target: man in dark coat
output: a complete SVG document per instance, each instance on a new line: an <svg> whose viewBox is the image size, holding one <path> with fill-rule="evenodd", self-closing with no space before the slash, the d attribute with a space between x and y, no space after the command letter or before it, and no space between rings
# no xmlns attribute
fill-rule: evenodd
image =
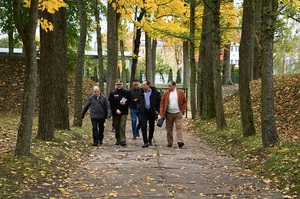
<svg viewBox="0 0 300 199"><path fill-rule="evenodd" d="M112 112L114 128L115 128L116 145L118 145L125 146L126 144L126 134L125 136L126 130L126 123L128 112L128 107L130 103L130 93L129 91L122 88L123 84L121 80L116 80L115 84L116 88L115 90L111 92L108 99L110 103Z"/></svg>
<svg viewBox="0 0 300 199"><path fill-rule="evenodd" d="M89 96L83 108L81 116L84 118L85 114L90 107L90 116L92 124L93 140L94 141L92 145L93 146L98 146L98 144L103 144L104 132L104 127L105 119L111 117L111 110L110 105L108 101L104 95L100 94L100 90L99 86L94 86L93 89L93 94Z"/></svg>
<svg viewBox="0 0 300 199"><path fill-rule="evenodd" d="M140 112L141 112L142 118L142 129L143 141L144 143L142 147L143 148L153 145L152 141L154 132L155 122L159 113L160 103L160 94L155 87L151 86L150 87L150 82L148 80L144 80L142 84L142 88L143 88L140 94L139 95L137 107ZM147 122L149 122L149 134L147 137Z"/></svg>

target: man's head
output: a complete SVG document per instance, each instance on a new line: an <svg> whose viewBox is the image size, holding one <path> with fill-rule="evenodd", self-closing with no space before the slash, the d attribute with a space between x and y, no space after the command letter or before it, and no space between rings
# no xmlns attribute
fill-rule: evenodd
<svg viewBox="0 0 300 199"><path fill-rule="evenodd" d="M132 82L132 87L135 89L139 88L139 83L137 79L134 79Z"/></svg>
<svg viewBox="0 0 300 199"><path fill-rule="evenodd" d="M174 91L174 90L176 87L176 82L172 80L168 82L168 87L169 91Z"/></svg>
<svg viewBox="0 0 300 199"><path fill-rule="evenodd" d="M150 88L150 81L146 80L144 80L142 84L142 88L146 91L148 91Z"/></svg>
<svg viewBox="0 0 300 199"><path fill-rule="evenodd" d="M93 95L98 96L100 95L100 90L99 86L93 86Z"/></svg>
<svg viewBox="0 0 300 199"><path fill-rule="evenodd" d="M122 80L118 79L117 79L115 83L115 88L117 89L121 89L123 85L123 84Z"/></svg>

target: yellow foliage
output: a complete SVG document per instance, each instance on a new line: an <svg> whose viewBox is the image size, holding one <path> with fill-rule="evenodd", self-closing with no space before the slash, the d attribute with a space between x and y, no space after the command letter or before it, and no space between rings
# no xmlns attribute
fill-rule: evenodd
<svg viewBox="0 0 300 199"><path fill-rule="evenodd" d="M41 18L39 21L39 22L41 26L41 28L47 32L49 31L53 31L53 27L54 28L52 23L47 20L48 19Z"/></svg>
<svg viewBox="0 0 300 199"><path fill-rule="evenodd" d="M46 9L49 13L53 14L61 8L64 7L66 7L66 2L65 4L64 0L39 0L39 10L43 11ZM43 18L39 20L39 22L41 26L41 28L47 32L49 31L53 31L53 24L46 19L43 19ZM22 5L26 8L29 8L30 6L31 0L24 0L24 5Z"/></svg>

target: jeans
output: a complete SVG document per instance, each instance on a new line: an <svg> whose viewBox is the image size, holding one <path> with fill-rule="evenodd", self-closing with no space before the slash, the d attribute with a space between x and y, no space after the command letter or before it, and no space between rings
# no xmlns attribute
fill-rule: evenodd
<svg viewBox="0 0 300 199"><path fill-rule="evenodd" d="M139 135L138 131L141 129L141 114L139 110L134 108L130 108L131 121L132 125L132 129L133 137L135 137L139 136ZM138 121L138 125L137 123Z"/></svg>
<svg viewBox="0 0 300 199"><path fill-rule="evenodd" d="M102 142L104 137L104 125L105 119L97 119L91 118L92 125L93 139L94 143L97 144L99 143L97 142Z"/></svg>

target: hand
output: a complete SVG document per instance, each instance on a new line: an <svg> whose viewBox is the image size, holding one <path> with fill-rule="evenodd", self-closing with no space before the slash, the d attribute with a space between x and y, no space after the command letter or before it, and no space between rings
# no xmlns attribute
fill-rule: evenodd
<svg viewBox="0 0 300 199"><path fill-rule="evenodd" d="M117 114L121 114L121 112L118 108L116 111Z"/></svg>

